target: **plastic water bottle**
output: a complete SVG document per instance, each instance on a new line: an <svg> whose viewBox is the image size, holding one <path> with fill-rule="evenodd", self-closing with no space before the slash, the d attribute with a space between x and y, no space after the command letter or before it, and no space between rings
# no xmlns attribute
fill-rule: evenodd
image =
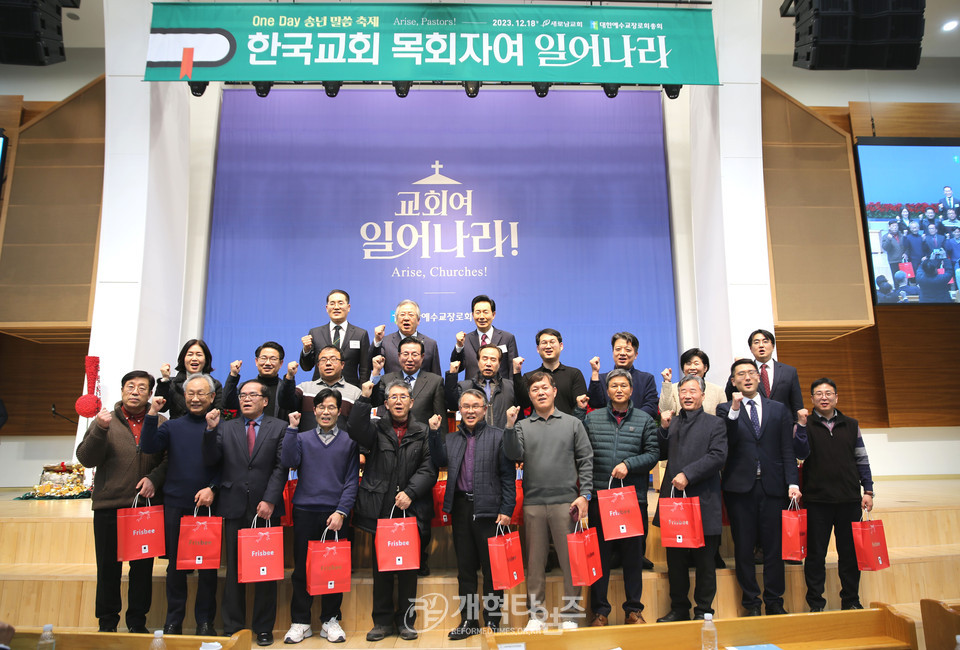
<svg viewBox="0 0 960 650"><path fill-rule="evenodd" d="M960 650L960 635L956 635L955 638L955 650ZM958 272L960 272L960 269L958 269Z"/></svg>
<svg viewBox="0 0 960 650"><path fill-rule="evenodd" d="M53 632L53 624L45 624L41 633L37 647L38 650L55 650L56 641Z"/></svg>
<svg viewBox="0 0 960 650"><path fill-rule="evenodd" d="M704 614L704 621L701 634L701 646L702 650L718 650L718 641L717 630L713 621L713 615L709 613Z"/></svg>
<svg viewBox="0 0 960 650"><path fill-rule="evenodd" d="M149 647L149 650L166 650L167 647L163 638L163 630L156 630L154 633L154 637Z"/></svg>

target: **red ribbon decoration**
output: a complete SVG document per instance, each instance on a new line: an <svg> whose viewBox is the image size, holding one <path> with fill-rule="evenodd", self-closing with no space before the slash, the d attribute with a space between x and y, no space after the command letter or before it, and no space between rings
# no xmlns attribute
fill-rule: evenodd
<svg viewBox="0 0 960 650"><path fill-rule="evenodd" d="M180 72L180 80L186 76L189 80L192 76L192 74L194 55L194 48L190 47L191 48L183 48Z"/></svg>

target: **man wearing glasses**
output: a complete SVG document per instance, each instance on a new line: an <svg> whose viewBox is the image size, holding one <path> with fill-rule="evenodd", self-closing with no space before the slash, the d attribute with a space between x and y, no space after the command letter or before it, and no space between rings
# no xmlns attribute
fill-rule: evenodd
<svg viewBox="0 0 960 650"><path fill-rule="evenodd" d="M413 401L409 384L398 380L385 388L386 416L375 421L370 420L371 399L374 389L373 382L364 382L361 395L351 411L348 423L349 436L366 450L366 461L354 510L353 525L374 535L373 554L373 600L372 615L374 626L366 636L368 642L379 641L392 634L396 623L401 640L414 640L419 636L414 627L416 616L417 570L382 572L378 569L375 539L378 519L391 517L394 507L402 511L413 508L420 530L430 526L429 516L425 516L424 506L432 508L432 490L438 476L429 452L427 423L418 421L411 417ZM394 583L398 597L394 601Z"/></svg>
<svg viewBox="0 0 960 650"><path fill-rule="evenodd" d="M863 510L872 511L874 503L873 478L858 421L843 414L836 408L838 401L836 384L830 378L819 378L812 383L811 390L814 411L808 419L806 431L797 431L797 455L804 459L804 505L807 510L808 551L804 566L807 589L806 600L811 612L822 612L827 604L823 596L825 585L825 559L832 529L836 539L841 609L862 609L859 597L860 576L852 534L852 522L859 521Z"/></svg>
<svg viewBox="0 0 960 650"><path fill-rule="evenodd" d="M358 388L368 378L370 370L369 351L369 335L367 331L347 322L347 318L350 311L350 296L345 290L333 290L327 295L326 308L330 320L327 324L312 328L308 334L301 339L303 347L300 356L300 367L308 371L315 368L313 379L318 380L323 374L323 369L317 364L318 356L322 356L323 348L332 346L340 352L343 365L343 376L346 382ZM309 413L312 409L305 409L302 413Z"/></svg>
<svg viewBox="0 0 960 650"><path fill-rule="evenodd" d="M282 494L288 472L281 464L281 449L286 427L283 421L265 414L270 402L263 385L258 380L250 380L241 385L239 395L241 416L221 424L219 411L215 409L206 414L207 425L203 438L203 459L208 467L221 467L221 489L218 502L218 514L223 517L223 537L226 549L226 575L222 611L225 635L230 635L246 626L246 584L238 584L238 561L237 538L239 529L250 527L255 517L265 520L268 525L278 525L283 511ZM273 643L273 631L276 618L277 585L275 581L256 582L252 626L258 645L267 646Z"/></svg>
<svg viewBox="0 0 960 650"><path fill-rule="evenodd" d="M341 415L348 417L352 405L360 395L360 389L345 379L342 374L344 363L339 349L331 345L323 347L319 352L316 359L316 368L320 378L294 385L298 364L290 361L286 374L279 384L278 393L280 409L288 413L297 412L302 414L299 425L300 431L310 431L316 428L317 422L314 416L314 397L325 389L336 390L340 395Z"/></svg>
<svg viewBox="0 0 960 650"><path fill-rule="evenodd" d="M255 380L261 384L263 393L267 399L267 414L285 420L288 414L282 409L277 397L279 381L279 375L285 355L283 347L279 343L272 341L267 341L258 347L255 352L255 362L258 374ZM240 371L242 364L242 360L236 360L230 364L230 372L223 390L224 409L238 411L241 406L237 397L237 388L240 381Z"/></svg>
<svg viewBox="0 0 960 650"><path fill-rule="evenodd" d="M96 467L93 490L93 523L97 568L97 581L95 613L98 618L101 632L116 632L120 618L122 562L117 562L117 510L130 506L132 494L152 499L162 486L168 463L163 455L143 453L140 443L141 432L155 379L144 371L134 370L123 376L121 400L111 411L104 408L89 426L76 452L78 460L86 467ZM151 586L154 557L129 562L128 604L126 614L126 623L129 633L147 633L146 617L151 605Z"/></svg>
<svg viewBox="0 0 960 650"><path fill-rule="evenodd" d="M207 423L205 417L213 404L216 392L215 383L210 375L196 375L184 383L184 395L187 411L184 416L158 424L160 412L167 402L163 397L155 397L144 420L140 441L142 452L147 453L167 453L167 473L163 486L165 544L168 558L166 577L167 614L163 634L181 634L187 599L187 575L193 571L177 570L177 554L181 517L193 514L195 507L208 507L212 505L218 484L216 468L205 466L201 451L203 435ZM216 613L217 570L213 569L198 570L197 592L195 602L195 617L197 624L196 635L216 635L214 624Z"/></svg>

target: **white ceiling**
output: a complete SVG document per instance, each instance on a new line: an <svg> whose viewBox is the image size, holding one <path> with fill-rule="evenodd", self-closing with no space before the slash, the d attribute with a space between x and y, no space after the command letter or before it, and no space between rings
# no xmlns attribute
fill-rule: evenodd
<svg viewBox="0 0 960 650"><path fill-rule="evenodd" d="M956 0L927 0L925 14L925 31L922 48L922 57L960 57L960 28L950 32L943 32L940 27L949 19L960 20L960 3ZM70 48L102 48L104 43L103 14L103 0L82 0L78 9L64 9L63 29L65 47ZM762 54L792 55L794 39L793 19L779 17L780 0L762 0ZM70 14L75 15L79 20L69 19Z"/></svg>

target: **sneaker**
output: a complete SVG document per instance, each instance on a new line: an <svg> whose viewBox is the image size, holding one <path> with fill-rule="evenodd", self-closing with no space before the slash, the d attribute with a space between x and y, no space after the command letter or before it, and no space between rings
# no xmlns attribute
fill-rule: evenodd
<svg viewBox="0 0 960 650"><path fill-rule="evenodd" d="M301 643L305 638L313 637L312 627L308 624L293 623L284 638L284 643L289 644Z"/></svg>
<svg viewBox="0 0 960 650"><path fill-rule="evenodd" d="M577 622L570 620L565 620L561 622L559 628L562 630L567 630L578 629L579 626Z"/></svg>
<svg viewBox="0 0 960 650"><path fill-rule="evenodd" d="M336 617L332 617L329 621L323 623L320 633L321 638L326 638L328 642L335 643L340 643L346 640L345 632L343 630Z"/></svg>
<svg viewBox="0 0 960 650"><path fill-rule="evenodd" d="M531 633L540 632L544 631L546 627L544 623L536 619L530 619L525 627L523 631L526 633Z"/></svg>

